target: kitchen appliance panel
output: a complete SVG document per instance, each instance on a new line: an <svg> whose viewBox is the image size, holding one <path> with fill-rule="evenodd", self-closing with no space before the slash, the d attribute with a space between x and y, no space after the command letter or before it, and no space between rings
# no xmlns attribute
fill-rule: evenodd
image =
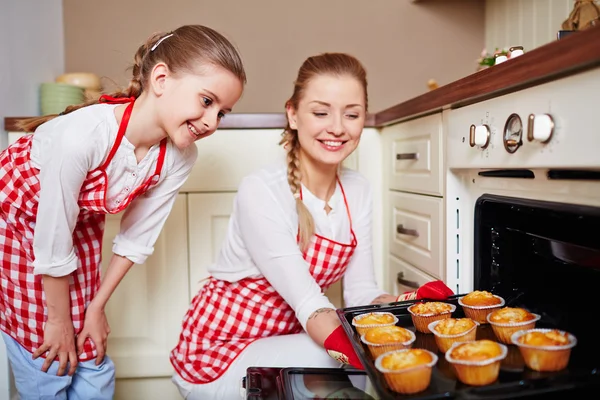
<svg viewBox="0 0 600 400"><path fill-rule="evenodd" d="M600 158L598 154L600 147L600 125L598 119L600 84L600 69L593 70L520 91L452 110L446 114L447 118L447 166L452 169L460 168L600 168ZM522 126L522 143L512 154L507 150L503 139L505 130L510 130L512 126L506 126L512 114L519 115ZM483 142L485 126L489 127L489 142L488 146L470 145L471 133L471 124L477 128L477 138ZM547 139L544 132L551 122L553 125L552 135ZM527 134L531 124L534 128L534 138L530 141ZM530 114L539 119L530 124ZM543 120L545 114L549 115L551 119Z"/></svg>

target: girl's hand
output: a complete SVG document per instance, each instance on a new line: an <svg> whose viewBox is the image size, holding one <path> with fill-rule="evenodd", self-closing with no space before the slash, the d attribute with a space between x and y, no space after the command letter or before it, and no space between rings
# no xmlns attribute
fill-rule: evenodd
<svg viewBox="0 0 600 400"><path fill-rule="evenodd" d="M97 308L92 301L86 312L83 329L79 334L77 340L77 354L82 354L84 343L87 338L91 339L95 346L97 351L96 365L98 365L102 362L106 352L107 344L107 339L110 332L110 328L103 308Z"/></svg>
<svg viewBox="0 0 600 400"><path fill-rule="evenodd" d="M75 346L74 328L71 319L61 320L53 320L49 319L46 323L44 330L44 342L32 355L35 360L47 351L48 353L42 366L42 371L46 373L54 361L58 356L59 366L57 373L58 376L63 376L67 368L67 362L69 365L68 375L74 375L78 362Z"/></svg>

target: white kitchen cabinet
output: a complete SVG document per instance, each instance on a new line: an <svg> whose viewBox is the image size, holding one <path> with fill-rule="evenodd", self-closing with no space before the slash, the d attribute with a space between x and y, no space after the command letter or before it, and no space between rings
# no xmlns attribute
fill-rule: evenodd
<svg viewBox="0 0 600 400"><path fill-rule="evenodd" d="M405 276L404 281L421 284L434 279L446 280L444 231L445 227L444 206L444 146L442 112L429 115L384 127L381 131L383 147L384 235L384 252L387 256L384 263L386 282L383 288L391 293L401 290L405 291L414 290L409 284L396 285L399 272Z"/></svg>
<svg viewBox="0 0 600 400"><path fill-rule="evenodd" d="M233 210L233 204L235 193L189 193L188 198L188 225L190 246L189 251L190 268L189 275L189 288L192 298L197 293L209 276L207 269L211 264L215 262L226 234L230 216Z"/></svg>

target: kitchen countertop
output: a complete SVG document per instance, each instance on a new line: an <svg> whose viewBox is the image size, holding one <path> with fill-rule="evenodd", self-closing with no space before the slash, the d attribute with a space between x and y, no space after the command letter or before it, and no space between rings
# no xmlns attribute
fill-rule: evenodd
<svg viewBox="0 0 600 400"><path fill-rule="evenodd" d="M366 127L381 127L405 120L437 112L444 109L455 108L495 97L554 80L600 66L600 26L577 32L559 40L555 41L527 52L519 57L480 71L411 99L375 113L368 114ZM220 123L220 129L249 129L282 128L286 125L285 113L231 113ZM16 121L23 117L5 117L5 131L16 131Z"/></svg>

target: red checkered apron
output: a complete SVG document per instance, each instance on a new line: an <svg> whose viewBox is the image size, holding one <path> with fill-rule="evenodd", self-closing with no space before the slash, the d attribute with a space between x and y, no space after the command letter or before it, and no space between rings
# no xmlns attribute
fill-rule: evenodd
<svg viewBox="0 0 600 400"><path fill-rule="evenodd" d="M33 134L22 137L0 154L0 283L1 287L0 304L0 329L15 339L29 352L33 352L43 344L43 334L47 313L41 275L33 275L33 241L40 190L39 170L32 166L29 160ZM79 261L77 269L70 274L71 315L76 335L82 330L86 309L98 290L100 283L101 248L105 217L107 213L114 214L120 212L137 196L145 191L158 180L166 151L166 139L162 141L156 169L152 176L114 209L108 209L105 204L107 177L105 169L115 154L124 135L133 105L132 99L115 100L106 102L129 102L122 119L116 139L106 160L100 167L88 173L78 197L80 211L73 233L73 243L75 254ZM79 357L80 362L96 358L96 350L91 340L86 340L83 352Z"/></svg>
<svg viewBox="0 0 600 400"><path fill-rule="evenodd" d="M260 338L298 333L302 332L302 327L296 318L293 310L269 283L265 278L247 278L237 282L226 282L211 277L199 293L195 296L185 317L179 343L170 355L171 363L182 378L189 382L202 384L211 382L220 377L243 350L254 341ZM310 273L323 291L342 278L357 244L345 194L340 184L349 220L352 240L350 244L343 244L315 234L311 240L311 244L303 256L310 266Z"/></svg>

